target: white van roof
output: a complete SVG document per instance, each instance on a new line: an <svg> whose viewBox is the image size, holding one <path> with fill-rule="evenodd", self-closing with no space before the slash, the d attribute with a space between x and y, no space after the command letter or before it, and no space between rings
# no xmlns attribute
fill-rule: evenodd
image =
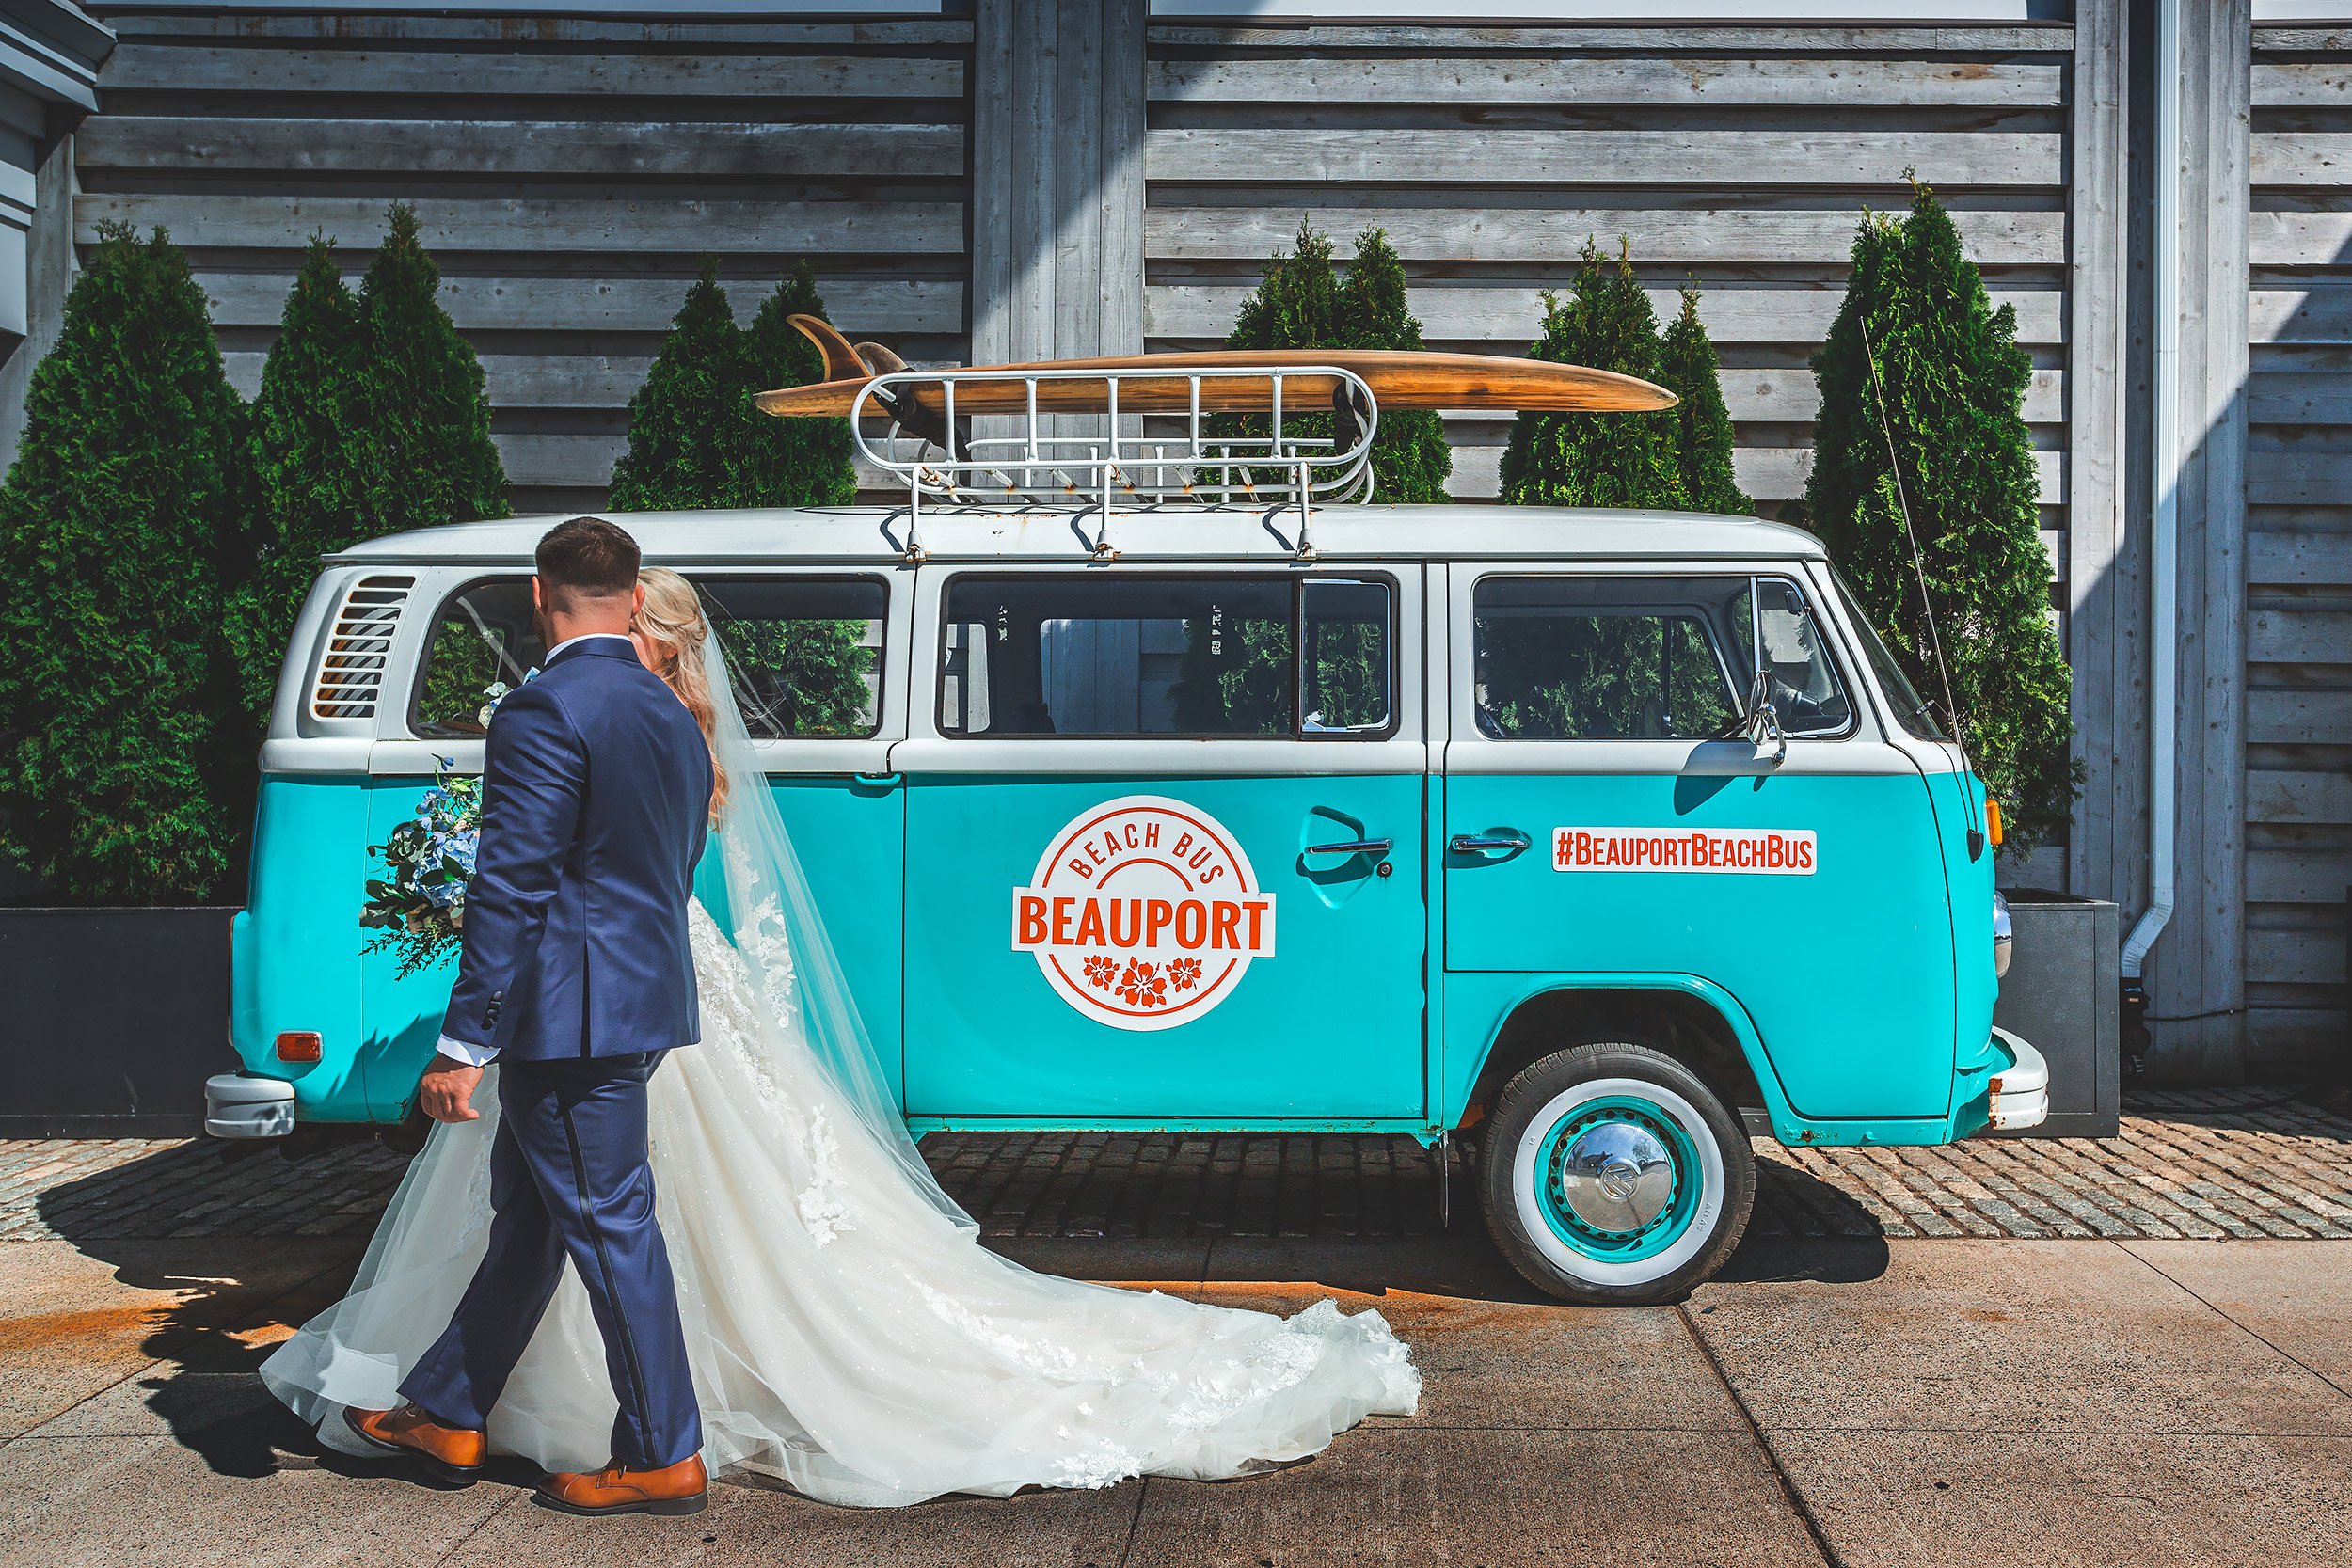
<svg viewBox="0 0 2352 1568"><path fill-rule="evenodd" d="M1373 505L1319 507L1311 517L1311 538L1317 556L1342 559L1714 560L1821 558L1822 543L1808 531L1751 517L1659 511L1518 507L1489 504ZM814 561L879 563L903 559L908 514L904 507L826 508L596 514L627 527L651 562L714 564ZM1112 513L1105 536L1125 561L1293 561L1297 523L1296 508L1207 508L1186 505ZM1020 510L925 507L917 521L921 546L933 560L1061 562L1087 559L1101 527L1099 514L1063 506ZM411 531L361 543L329 560L349 564L473 562L508 565L528 563L538 539L567 513Z"/></svg>

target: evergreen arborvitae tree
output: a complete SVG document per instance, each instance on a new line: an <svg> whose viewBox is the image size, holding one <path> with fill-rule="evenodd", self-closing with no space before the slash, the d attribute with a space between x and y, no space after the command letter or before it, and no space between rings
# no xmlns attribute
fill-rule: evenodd
<svg viewBox="0 0 2352 1568"><path fill-rule="evenodd" d="M849 421L845 419L781 419L748 410L753 428L746 474L746 506L795 506L845 504L854 499L858 488ZM823 379L822 356L787 319L797 313L827 319L812 264L804 258L762 304L745 336L753 391L813 384Z"/></svg>
<svg viewBox="0 0 2352 1568"><path fill-rule="evenodd" d="M64 897L82 902L165 903L210 897L229 877L250 788L249 736L238 719L237 680L222 631L222 583L242 574L241 406L224 373L203 295L183 255L160 229L143 242L127 226L104 225L66 302L60 337L32 375L23 443L0 494L0 830L7 853Z"/></svg>
<svg viewBox="0 0 2352 1568"><path fill-rule="evenodd" d="M749 434L748 398L754 377L744 341L718 278L716 258L706 256L644 383L630 399L628 447L612 476L610 503L620 511L742 505Z"/></svg>
<svg viewBox="0 0 2352 1568"><path fill-rule="evenodd" d="M1523 412L1517 417L1502 466L1502 500L1510 504L1683 509L1692 504L1677 447L1675 410L1650 413L1576 413ZM1660 380L1662 346L1654 311L1633 271L1625 246L1613 263L1589 240L1568 301L1548 294L1540 336L1529 351L1531 357Z"/></svg>
<svg viewBox="0 0 2352 1568"><path fill-rule="evenodd" d="M389 229L362 280L360 309L364 345L361 396L366 418L360 436L367 504L363 536L508 515L505 474L490 431L490 414L480 363L438 300L439 271L422 246L413 208L396 204L389 210Z"/></svg>
<svg viewBox="0 0 2352 1568"><path fill-rule="evenodd" d="M1333 266L1331 242L1303 219L1292 256L1274 258L1264 279L1243 307L1225 346L1234 349L1338 348L1419 351L1424 347L1419 322L1408 312L1404 265L1380 229L1367 230L1358 240L1356 257L1342 278ZM1372 452L1375 501L1443 502L1453 460L1438 414L1429 410L1381 411ZM1328 416L1285 417L1285 433L1328 436L1333 421ZM1263 435L1267 422L1260 418L1230 418L1213 426L1221 433Z"/></svg>
<svg viewBox="0 0 2352 1568"><path fill-rule="evenodd" d="M718 277L716 258L706 257L644 384L630 400L628 449L615 467L610 497L616 510L822 505L849 501L856 493L847 420L782 420L758 412L751 401L754 391L816 380L821 375L821 357L786 319L791 313L823 314L813 271L804 261L764 304L749 333L739 328ZM872 661L861 620L821 618L740 620L714 613L713 626L735 670L757 689L760 705L793 735L844 735L860 729L871 689L867 678Z"/></svg>
<svg viewBox="0 0 2352 1568"><path fill-rule="evenodd" d="M1734 432L1721 391L1718 356L1698 313L1698 293L1693 287L1682 290L1680 313L1665 329L1661 341L1658 381L1681 400L1666 417L1673 420L1677 459L1690 506L1695 511L1732 515L1752 515L1756 504L1737 484L1732 460Z"/></svg>
<svg viewBox="0 0 2352 1568"><path fill-rule="evenodd" d="M1973 763L2003 807L2010 850L2025 850L2064 830L2078 776L2069 755L2071 675L2049 618L2049 563L2037 529L2038 480L2022 403L2032 372L2009 305L1995 311L1948 215L1926 186L1917 186L1907 220L1867 214L1853 246L1850 289L1826 341L1812 360L1822 392L1807 498L1812 522L1909 676L1940 705L1942 690L1888 450L1890 429L1927 578L1927 593Z"/></svg>
<svg viewBox="0 0 2352 1568"><path fill-rule="evenodd" d="M271 349L250 419L254 568L230 597L225 626L240 668L245 705L257 722L264 722L289 635L320 558L365 536L370 467L360 455L370 438L361 375L364 337L358 300L343 280L328 238L313 237L282 314L280 335Z"/></svg>

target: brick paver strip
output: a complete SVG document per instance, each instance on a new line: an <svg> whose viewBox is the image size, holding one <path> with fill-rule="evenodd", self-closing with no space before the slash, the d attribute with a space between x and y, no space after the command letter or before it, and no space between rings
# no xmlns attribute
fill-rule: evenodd
<svg viewBox="0 0 2352 1568"><path fill-rule="evenodd" d="M2352 1237L2352 1096L2296 1098L2275 1087L2138 1093L2116 1140L1971 1140L1947 1148L1788 1148L1758 1139L1759 1179L1754 1227L1760 1234L2107 1238ZM943 1185L993 1236L1389 1236L1434 1234L1438 1227L1433 1156L1408 1138L1282 1133L1025 1132L933 1134L922 1147ZM354 1143L292 1166L268 1150L228 1164L208 1140L0 1140L0 1240L55 1237L87 1241L188 1236L365 1235L406 1167L404 1159L372 1143ZM1476 1176L1456 1144L1452 1175L1457 1226L1476 1226Z"/></svg>

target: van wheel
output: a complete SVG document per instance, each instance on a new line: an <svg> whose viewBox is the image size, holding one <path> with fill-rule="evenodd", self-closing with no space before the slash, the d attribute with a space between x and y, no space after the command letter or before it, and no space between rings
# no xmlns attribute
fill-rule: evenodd
<svg viewBox="0 0 2352 1568"><path fill-rule="evenodd" d="M1753 1150L1739 1122L1693 1072L1665 1053L1635 1043L1585 1044L1547 1056L1520 1071L1503 1090L1487 1123L1478 1184L1489 1231L1504 1256L1526 1279L1560 1299L1593 1305L1643 1305L1677 1299L1716 1272L1737 1245L1752 1211L1756 1182Z"/></svg>

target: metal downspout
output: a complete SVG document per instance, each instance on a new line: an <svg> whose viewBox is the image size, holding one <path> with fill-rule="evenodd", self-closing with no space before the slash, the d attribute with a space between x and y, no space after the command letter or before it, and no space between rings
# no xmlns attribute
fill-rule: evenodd
<svg viewBox="0 0 2352 1568"><path fill-rule="evenodd" d="M2180 371L2181 109L2182 58L2180 0L2158 0L2156 20L2154 236L2151 571L2151 712L2149 753L2150 903L2122 947L2121 966L2127 1000L2145 1000L2139 982L2147 954L2165 928L2175 907L2178 594L2178 489L2181 463Z"/></svg>

